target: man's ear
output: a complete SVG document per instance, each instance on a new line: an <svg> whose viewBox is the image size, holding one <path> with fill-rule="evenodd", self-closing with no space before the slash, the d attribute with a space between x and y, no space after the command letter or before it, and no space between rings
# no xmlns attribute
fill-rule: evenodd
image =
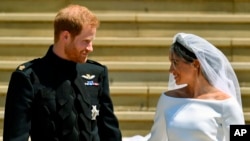
<svg viewBox="0 0 250 141"><path fill-rule="evenodd" d="M70 33L67 31L62 31L60 35L61 40L67 41L70 37Z"/></svg>

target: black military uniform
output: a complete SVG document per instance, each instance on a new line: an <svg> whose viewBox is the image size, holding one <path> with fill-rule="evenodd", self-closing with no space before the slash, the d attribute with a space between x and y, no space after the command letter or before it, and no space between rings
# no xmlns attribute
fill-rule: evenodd
<svg viewBox="0 0 250 141"><path fill-rule="evenodd" d="M8 89L5 108L3 141L27 141L30 135L31 141L121 141L121 133L119 129L118 121L113 112L113 107L109 92L108 72L106 67L94 61L88 60L87 63L81 64L61 59L53 53L51 46L45 57L28 62L21 65L12 74Z"/></svg>

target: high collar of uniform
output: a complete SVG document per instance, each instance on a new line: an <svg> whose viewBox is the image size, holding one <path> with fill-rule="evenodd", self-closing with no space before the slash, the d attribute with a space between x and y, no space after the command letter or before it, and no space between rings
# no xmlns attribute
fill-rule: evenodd
<svg viewBox="0 0 250 141"><path fill-rule="evenodd" d="M53 46L52 44L49 48L48 52L47 53L44 58L45 60L49 60L47 62L51 64L54 68L59 70L62 71L71 71L76 69L76 64L78 64L72 61L66 60L62 58L61 58L54 53L53 50Z"/></svg>

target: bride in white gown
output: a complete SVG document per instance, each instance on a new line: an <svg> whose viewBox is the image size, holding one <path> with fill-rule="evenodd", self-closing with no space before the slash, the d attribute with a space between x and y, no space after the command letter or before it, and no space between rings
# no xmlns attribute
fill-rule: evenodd
<svg viewBox="0 0 250 141"><path fill-rule="evenodd" d="M170 73L168 87L168 91L162 93L158 102L153 125L149 134L145 136L137 135L130 137L124 137L122 141L229 141L229 129L231 124L245 124L241 100L241 95L238 80L230 63L221 51L219 50L206 40L194 34L179 33L175 35L173 43L170 50L170 57L171 65L169 71Z"/></svg>

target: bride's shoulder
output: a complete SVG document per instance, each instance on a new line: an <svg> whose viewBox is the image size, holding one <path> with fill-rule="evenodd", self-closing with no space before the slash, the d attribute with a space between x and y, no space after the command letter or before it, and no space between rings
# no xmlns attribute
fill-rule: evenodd
<svg viewBox="0 0 250 141"><path fill-rule="evenodd" d="M197 98L200 99L206 99L221 100L225 100L231 98L231 96L225 93L220 91L215 91L217 92L213 92L202 95Z"/></svg>

